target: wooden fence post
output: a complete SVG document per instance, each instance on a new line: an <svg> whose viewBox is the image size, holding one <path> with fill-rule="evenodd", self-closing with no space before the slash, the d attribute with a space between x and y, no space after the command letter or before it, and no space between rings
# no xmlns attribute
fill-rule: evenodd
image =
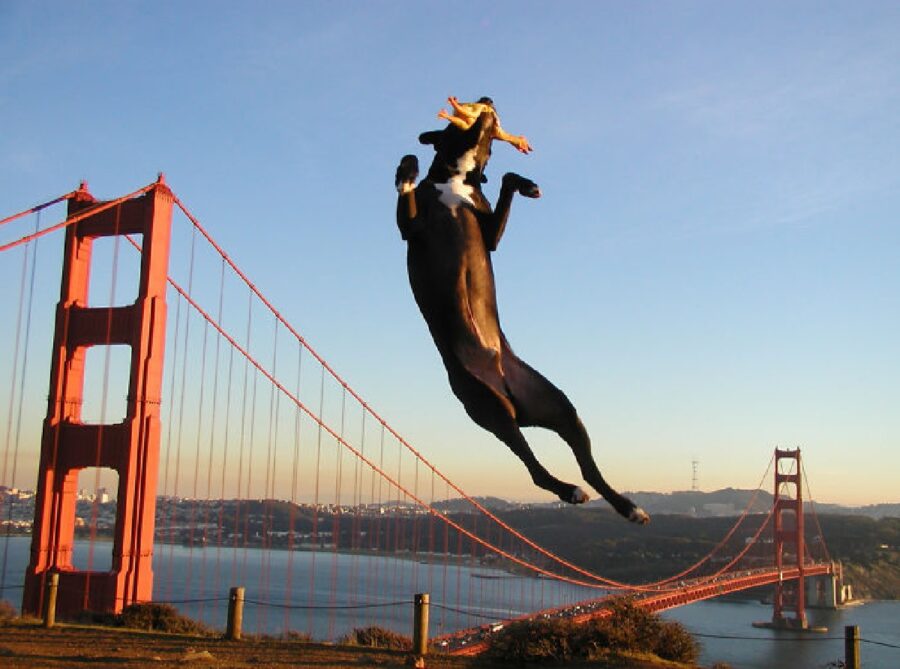
<svg viewBox="0 0 900 669"><path fill-rule="evenodd" d="M244 597L245 590L244 587L232 587L230 591L229 600L226 638L230 640L241 640Z"/></svg>
<svg viewBox="0 0 900 669"><path fill-rule="evenodd" d="M47 584L47 589L43 625L46 628L52 628L55 624L55 620L59 580L59 573L54 571L49 574L49 578Z"/></svg>
<svg viewBox="0 0 900 669"><path fill-rule="evenodd" d="M845 626L845 665L846 669L860 669L860 635L858 626Z"/></svg>
<svg viewBox="0 0 900 669"><path fill-rule="evenodd" d="M414 595L414 618L413 641L413 655L420 657L424 657L428 651L429 600L429 593L422 593Z"/></svg>

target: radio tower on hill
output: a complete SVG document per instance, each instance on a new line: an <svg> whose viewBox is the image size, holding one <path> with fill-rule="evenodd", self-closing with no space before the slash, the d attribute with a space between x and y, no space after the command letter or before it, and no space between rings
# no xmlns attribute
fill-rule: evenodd
<svg viewBox="0 0 900 669"><path fill-rule="evenodd" d="M695 492L699 491L698 480L698 476L699 460L695 458L696 459L692 459L692 482L691 491Z"/></svg>

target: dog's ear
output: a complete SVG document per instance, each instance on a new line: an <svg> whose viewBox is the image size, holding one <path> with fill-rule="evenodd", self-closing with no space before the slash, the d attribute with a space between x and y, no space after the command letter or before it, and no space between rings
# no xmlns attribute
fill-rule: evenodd
<svg viewBox="0 0 900 669"><path fill-rule="evenodd" d="M443 131L428 131L430 132L425 132L419 135L419 140L421 144L426 145L435 145L440 137L443 133Z"/></svg>

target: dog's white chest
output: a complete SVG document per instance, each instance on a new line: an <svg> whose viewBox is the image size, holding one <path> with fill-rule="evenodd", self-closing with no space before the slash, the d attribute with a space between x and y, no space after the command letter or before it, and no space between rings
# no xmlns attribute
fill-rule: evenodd
<svg viewBox="0 0 900 669"><path fill-rule="evenodd" d="M470 185L465 184L461 178L455 178L446 183L434 184L440 194L439 197L440 202L455 214L458 206L465 203L474 206L474 202L472 197L474 190Z"/></svg>
<svg viewBox="0 0 900 669"><path fill-rule="evenodd" d="M458 159L454 170L454 174L447 182L434 184L440 194L439 200L455 214L458 206L464 203L474 207L474 187L464 182L466 175L476 167L475 149L465 153Z"/></svg>

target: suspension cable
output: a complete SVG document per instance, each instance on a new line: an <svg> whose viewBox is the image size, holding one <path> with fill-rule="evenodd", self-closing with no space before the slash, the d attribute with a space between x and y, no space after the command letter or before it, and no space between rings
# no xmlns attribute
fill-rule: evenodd
<svg viewBox="0 0 900 669"><path fill-rule="evenodd" d="M168 282L194 309L203 318L233 347L264 377L281 391L283 395L310 417L323 430L332 438L392 484L396 489L406 495L424 509L440 518L476 543L497 553L507 559L526 568L554 579L589 588L609 587L609 582L605 584L591 583L559 575L532 564L507 552L498 549L452 520L446 517L389 475L347 441L336 431L329 426L278 380L259 362L204 311L188 293L170 277ZM628 589L641 590L645 587L622 585Z"/></svg>
<svg viewBox="0 0 900 669"><path fill-rule="evenodd" d="M418 451L414 448L381 417L311 346L307 341L284 317L217 243L181 200L173 194L174 201L185 215L235 273L259 299L263 304L313 357L361 406L390 432L403 446L482 514L537 552L566 568L608 587L624 589L648 588L658 584L631 585L600 576L571 563L536 543L502 520L452 482Z"/></svg>
<svg viewBox="0 0 900 669"><path fill-rule="evenodd" d="M803 473L803 479L806 486L807 495L812 512L812 516L815 523L822 546L826 557L826 561L831 562L832 560L825 540L825 536L822 530L809 484L809 478L806 472L805 464L801 459L801 466Z"/></svg>
<svg viewBox="0 0 900 669"><path fill-rule="evenodd" d="M59 229L67 227L87 218L112 208L128 200L141 195L149 191L159 184L155 182L119 198L88 207L84 210L53 225L20 238L19 239L0 246L0 252L6 251L46 235Z"/></svg>
<svg viewBox="0 0 900 669"><path fill-rule="evenodd" d="M78 194L79 190L75 190L43 203L32 207L28 209L0 220L0 226L8 223L33 213L37 213L44 209L53 205L72 198Z"/></svg>
<svg viewBox="0 0 900 669"><path fill-rule="evenodd" d="M608 587L633 590L651 590L670 582L698 568L728 541L749 511L752 502L723 540L705 557L679 574L651 584L637 585L626 584L599 576L567 561L535 543L495 515L451 481L402 437L356 393L286 320L213 239L177 196L173 195L173 200L192 223L252 292L276 318L334 379L405 448L463 498L486 517L536 551L560 565L597 583L589 584L553 573L518 559L445 518L416 494L403 489L400 483L378 469L376 465L327 426L323 426L340 444L349 449L359 458L431 513L439 516L465 534L478 544L531 569L550 577L592 587ZM125 196L93 206L55 225L0 247L0 251L7 250L111 208L129 199L146 193L157 184L152 183ZM189 295L169 278L170 282L181 295L267 378L306 413L321 424L321 419L312 412L281 384L227 334ZM77 191L31 209L36 210L72 197ZM27 213L23 213L0 221L5 223ZM130 242L140 250L140 246L129 238Z"/></svg>
<svg viewBox="0 0 900 669"><path fill-rule="evenodd" d="M762 487L763 482L767 477L775 459L774 452L765 471L765 472L744 510L737 521L719 543L701 559L681 572L660 581L654 582L654 585L661 585L666 584L681 578L694 571L711 558L733 535L743 521L749 514Z"/></svg>
<svg viewBox="0 0 900 669"><path fill-rule="evenodd" d="M648 584L627 584L597 575L565 560L528 538L495 515L453 483L404 439L354 391L286 320L222 249L177 196L173 192L173 199L185 215L252 292L295 338L336 381L371 415L420 461L485 516L540 554L562 566L595 582L590 585L572 578L577 583L592 587L601 587L637 591L651 591L671 582L675 577ZM295 403L299 401L281 384L244 350L240 348L232 338L202 310L194 300L169 277L169 281L177 291L247 358L250 362ZM326 426L326 430L342 444L353 452L372 468L373 463ZM539 570L549 577L564 580L568 578L526 563L522 565ZM467 536L474 537L477 543L494 551L496 547L466 531ZM409 495L431 513L439 514L415 495ZM321 419L303 405L303 410L321 424ZM499 555L508 556L507 551L497 550ZM688 568L687 573L697 568L698 564ZM139 251L141 246L128 239ZM728 534L733 534L736 527Z"/></svg>

